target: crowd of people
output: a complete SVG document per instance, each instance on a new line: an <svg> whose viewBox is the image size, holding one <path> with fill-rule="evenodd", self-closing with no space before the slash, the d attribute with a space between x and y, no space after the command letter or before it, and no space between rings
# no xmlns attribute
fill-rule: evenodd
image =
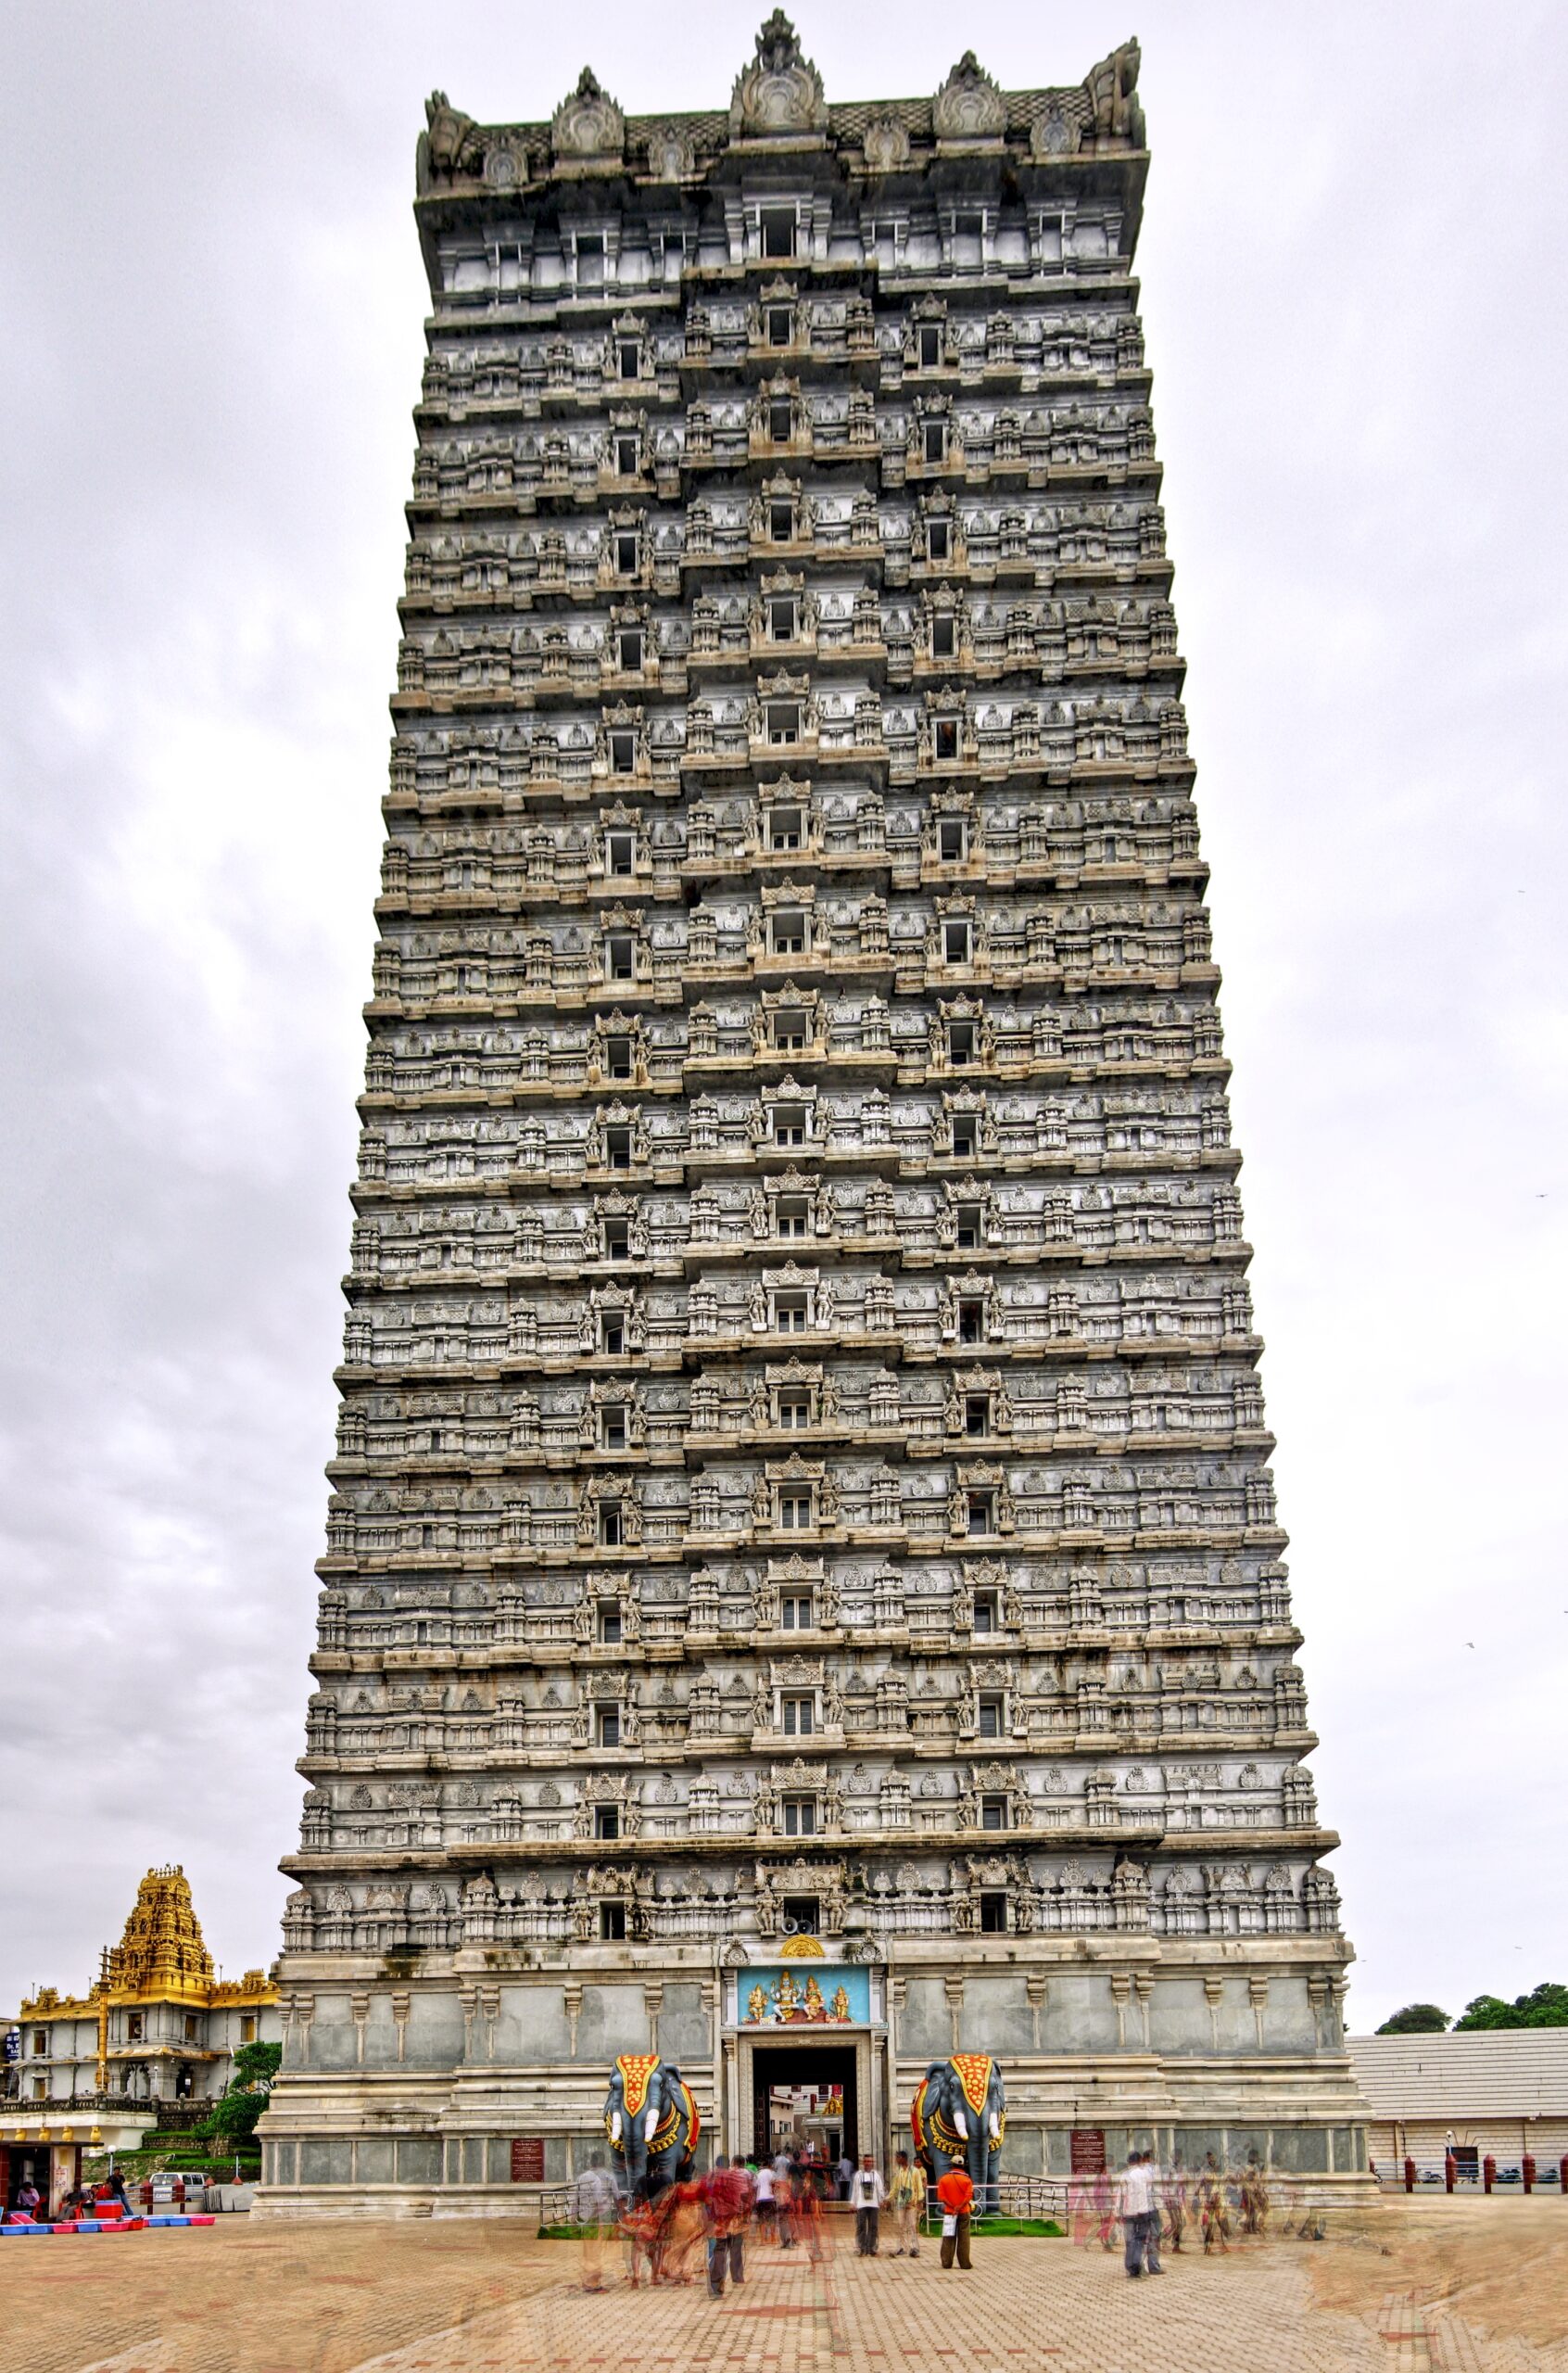
<svg viewBox="0 0 1568 2373"><path fill-rule="evenodd" d="M617 2246L626 2284L691 2284L704 2272L711 2295L722 2298L727 2283L743 2283L747 2242L781 2251L803 2250L814 2264L832 2253L823 2211L830 2200L853 2211L856 2253L871 2258L882 2254L881 2215L889 2211L895 2238L891 2257L917 2259L929 2202L926 2172L905 2151L897 2152L890 2184L870 2153L833 2164L782 2150L771 2160L717 2160L703 2176L624 2195L611 2168L599 2164L581 2173L575 2182L571 2214L582 2238L585 2291L604 2291ZM969 2269L973 2186L962 2169L953 2169L933 2189L942 2223L940 2260L942 2266Z"/></svg>
<svg viewBox="0 0 1568 2373"><path fill-rule="evenodd" d="M1190 2235L1200 2240L1203 2253L1228 2253L1235 2233L1265 2240L1272 2201L1266 2171L1254 2156L1240 2170L1221 2168L1211 2151L1198 2169L1188 2169L1179 2156L1163 2174L1149 2151L1133 2151L1115 2176L1107 2169L1073 2184L1069 2195L1069 2218L1073 2239L1081 2245L1095 2240L1106 2251L1114 2250L1119 2226L1127 2275L1133 2278L1164 2273L1160 2254L1162 2241L1174 2253L1182 2253Z"/></svg>

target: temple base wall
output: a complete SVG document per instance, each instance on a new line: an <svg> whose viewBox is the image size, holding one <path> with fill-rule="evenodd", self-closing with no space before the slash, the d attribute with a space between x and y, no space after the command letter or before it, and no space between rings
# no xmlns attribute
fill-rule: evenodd
<svg viewBox="0 0 1568 2373"><path fill-rule="evenodd" d="M550 1967L516 1951L457 1955L415 1978L322 1957L293 1956L285 1967L285 2061L264 2123L260 2214L537 2214L539 2191L608 2158L602 2107L615 2054L653 2051L678 2064L702 2115L699 2161L760 2148L753 2113L769 2052L852 2071L858 2146L885 2160L907 2135L910 2099L930 2062L955 2050L990 2052L1000 2063L1008 2097L1004 2171L1020 2176L1067 2177L1086 2138L1098 2137L1109 2165L1137 2147L1195 2168L1211 2151L1221 2166L1256 2156L1314 2202L1367 2195L1366 2116L1338 2026L1338 1979L1345 1948L1337 1937L1216 1941L1067 1937L895 1943L873 1961L857 1937L841 1961L798 1960L788 1967L830 1998L836 1978L851 1982L856 2014L839 2023L789 2024L746 2015L776 1964L759 1960L722 1967L695 1954L599 1949Z"/></svg>

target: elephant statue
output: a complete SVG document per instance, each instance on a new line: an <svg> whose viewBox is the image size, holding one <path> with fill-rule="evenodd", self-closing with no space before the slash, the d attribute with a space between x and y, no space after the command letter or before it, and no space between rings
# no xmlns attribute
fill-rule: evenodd
<svg viewBox="0 0 1568 2373"><path fill-rule="evenodd" d="M1005 2097L1000 2069L988 2054L960 2052L944 2061L933 2061L913 2096L911 2120L916 2151L933 2184L955 2164L964 2167L974 2185L977 2213L996 2207L998 2162L1005 2126Z"/></svg>
<svg viewBox="0 0 1568 2373"><path fill-rule="evenodd" d="M701 2121L692 2094L675 2064L652 2053L619 2055L614 2062L603 2117L611 2147L621 2164L630 2196L652 2197L673 2181L685 2181L693 2167Z"/></svg>

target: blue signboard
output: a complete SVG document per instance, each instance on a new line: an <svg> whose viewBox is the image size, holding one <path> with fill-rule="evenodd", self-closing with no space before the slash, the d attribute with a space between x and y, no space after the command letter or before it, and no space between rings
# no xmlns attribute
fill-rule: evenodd
<svg viewBox="0 0 1568 2373"><path fill-rule="evenodd" d="M740 2026L775 2030L866 2025L870 2024L869 1972L864 1967L833 1965L806 1959L775 1964L746 1967L737 1973L736 2019Z"/></svg>

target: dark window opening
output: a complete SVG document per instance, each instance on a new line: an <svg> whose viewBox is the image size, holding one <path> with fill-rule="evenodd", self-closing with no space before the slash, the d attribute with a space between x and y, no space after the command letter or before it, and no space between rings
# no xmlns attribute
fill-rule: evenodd
<svg viewBox="0 0 1568 2373"><path fill-rule="evenodd" d="M602 1747L618 1747L622 1742L619 1707L612 1706L600 1708L598 1722L599 1745Z"/></svg>
<svg viewBox="0 0 1568 2373"><path fill-rule="evenodd" d="M630 673L639 673L643 666L643 636L640 628L622 628L618 634L618 661L621 671Z"/></svg>
<svg viewBox="0 0 1568 2373"><path fill-rule="evenodd" d="M601 1902L599 1908L599 1933L601 1941L623 1942L626 1938L626 1910L623 1904L616 1902Z"/></svg>
<svg viewBox="0 0 1568 2373"><path fill-rule="evenodd" d="M964 1406L966 1434L971 1437L985 1437L990 1432L990 1399L987 1393L967 1395Z"/></svg>
<svg viewBox="0 0 1568 2373"><path fill-rule="evenodd" d="M959 1341L964 1344L976 1344L983 1340L983 1305L979 1299L965 1298L959 1304Z"/></svg>
<svg viewBox="0 0 1568 2373"><path fill-rule="evenodd" d="M791 1836L815 1834L816 1828L816 1805L815 1797L803 1796L793 1796L783 1799L783 1820L784 1834Z"/></svg>
<svg viewBox="0 0 1568 2373"><path fill-rule="evenodd" d="M762 215L762 251L765 258L771 260L785 260L794 257L797 229L796 216L793 210L769 209Z"/></svg>
<svg viewBox="0 0 1568 2373"><path fill-rule="evenodd" d="M922 324L918 333L918 357L921 369L934 369L940 367L942 360L942 332L936 324Z"/></svg>
<svg viewBox="0 0 1568 2373"><path fill-rule="evenodd" d="M604 1245L606 1258L619 1260L629 1256L629 1225L627 1220L611 1218L604 1223Z"/></svg>
<svg viewBox="0 0 1568 2373"><path fill-rule="evenodd" d="M606 838L607 870L613 876L629 878L635 871L635 836L629 832L612 832Z"/></svg>
<svg viewBox="0 0 1568 2373"><path fill-rule="evenodd" d="M931 562L945 562L951 557L950 525L945 519L929 522L927 533L928 556Z"/></svg>
<svg viewBox="0 0 1568 2373"><path fill-rule="evenodd" d="M934 616L931 622L931 648L933 658L951 658L955 654L956 643L955 622L952 615ZM955 853L943 847L942 855L962 854L961 848Z"/></svg>
<svg viewBox="0 0 1568 2373"><path fill-rule="evenodd" d="M623 1625L621 1613L618 1607L606 1605L600 1609L598 1631L601 1643L613 1646L623 1644Z"/></svg>
<svg viewBox="0 0 1568 2373"><path fill-rule="evenodd" d="M982 1892L980 1900L980 1927L981 1935L999 1935L1007 1933L1007 1899L1005 1892Z"/></svg>
<svg viewBox="0 0 1568 2373"><path fill-rule="evenodd" d="M785 1897L782 1906L782 1921L787 1934L816 1935L820 1925L819 1898L808 1897Z"/></svg>
<svg viewBox="0 0 1568 2373"><path fill-rule="evenodd" d="M612 772L628 775L635 771L636 753L636 736L631 731L613 731L609 738Z"/></svg>
<svg viewBox="0 0 1568 2373"><path fill-rule="evenodd" d="M595 1808L595 1824L594 1833L596 1839L603 1841L616 1840L620 1834L619 1808L614 1805L602 1805Z"/></svg>
<svg viewBox="0 0 1568 2373"><path fill-rule="evenodd" d="M606 1133L607 1149L607 1165L613 1170L624 1171L631 1168L631 1132L629 1127L618 1125L608 1128Z"/></svg>

